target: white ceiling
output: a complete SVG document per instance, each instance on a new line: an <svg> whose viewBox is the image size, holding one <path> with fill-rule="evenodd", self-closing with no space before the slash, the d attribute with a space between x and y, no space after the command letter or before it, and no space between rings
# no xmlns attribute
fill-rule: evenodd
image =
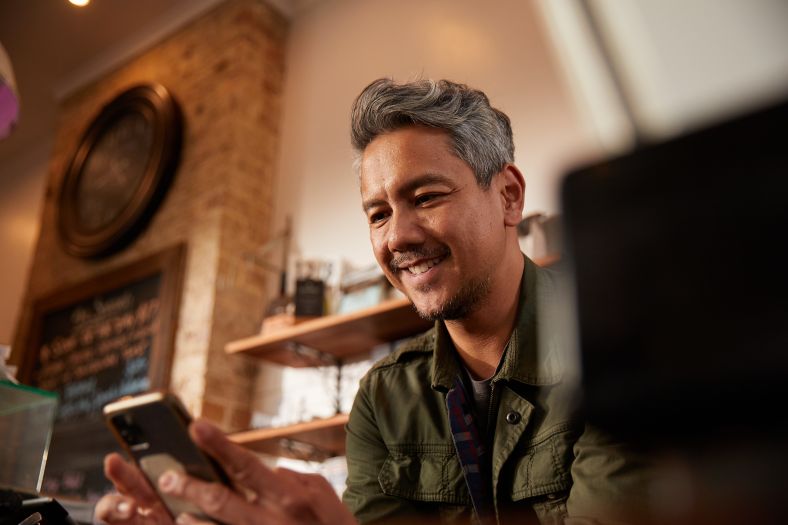
<svg viewBox="0 0 788 525"><path fill-rule="evenodd" d="M2 168L3 160L39 142L50 139L54 129L58 99L149 46L185 22L224 0L94 0L84 8L73 7L67 0L0 0L0 40L12 61L22 105L19 125L10 137L0 143L0 178L6 177ZM291 18L313 4L317 0L267 0Z"/></svg>

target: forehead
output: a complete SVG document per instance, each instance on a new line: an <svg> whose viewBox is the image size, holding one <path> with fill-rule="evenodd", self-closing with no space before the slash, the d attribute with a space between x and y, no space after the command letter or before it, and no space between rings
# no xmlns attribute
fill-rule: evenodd
<svg viewBox="0 0 788 525"><path fill-rule="evenodd" d="M448 133L442 130L420 126L408 126L378 136L367 146L362 155L360 165L360 179L362 196L383 192L390 193L417 178L422 178L426 175L439 175L459 183L469 176L473 179L473 173L469 166L454 153Z"/></svg>

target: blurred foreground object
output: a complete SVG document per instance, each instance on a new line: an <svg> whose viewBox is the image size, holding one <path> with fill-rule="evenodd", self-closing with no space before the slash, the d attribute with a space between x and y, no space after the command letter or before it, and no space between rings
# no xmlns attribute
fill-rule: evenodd
<svg viewBox="0 0 788 525"><path fill-rule="evenodd" d="M10 60L1 43L0 46L0 140L6 138L12 131L18 120L20 107L19 100L19 96L13 71Z"/></svg>
<svg viewBox="0 0 788 525"><path fill-rule="evenodd" d="M662 478L653 485L651 508L643 510L657 523L780 523L788 511L784 475L788 468L788 418L783 417L783 402L788 396L788 171L788 152L784 137L788 122L788 101L664 143L643 147L630 154L570 174L563 184L563 200L568 256L574 269L585 407L589 423L650 450L661 460Z"/></svg>
<svg viewBox="0 0 788 525"><path fill-rule="evenodd" d="M31 493L37 493L41 485L57 403L57 396L53 393L21 385L0 379L0 435L4 444L0 449L0 488L19 490Z"/></svg>
<svg viewBox="0 0 788 525"><path fill-rule="evenodd" d="M62 504L50 497L39 494L47 458L58 400L54 393L0 379L0 435L2 442L0 449L0 525L36 524L49 525L72 525L76 523Z"/></svg>

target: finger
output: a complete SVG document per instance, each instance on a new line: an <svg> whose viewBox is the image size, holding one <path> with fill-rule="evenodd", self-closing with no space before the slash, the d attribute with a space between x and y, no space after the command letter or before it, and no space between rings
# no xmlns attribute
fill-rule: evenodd
<svg viewBox="0 0 788 525"><path fill-rule="evenodd" d="M289 505L288 513L301 519L310 517L316 523L321 523L329 525L357 525L356 519L339 498L330 483L322 476L318 474L297 472L284 469L278 469L279 476L292 480L292 484L299 487L299 491L292 493L291 498L283 498L284 504Z"/></svg>
<svg viewBox="0 0 788 525"><path fill-rule="evenodd" d="M193 516L189 514L180 514L177 518L177 525L216 525L213 523L200 520Z"/></svg>
<svg viewBox="0 0 788 525"><path fill-rule="evenodd" d="M311 474L292 472L300 480L301 484L304 488L305 496L310 503L311 511L319 520L319 522L328 525L355 525L358 523L353 515L338 497L334 488L324 477L317 474Z"/></svg>
<svg viewBox="0 0 788 525"><path fill-rule="evenodd" d="M128 463L118 453L111 453L105 457L104 464L104 469L106 477L112 482L121 494L134 498L140 505L153 507L160 505L160 501L154 492L149 483L140 470L134 466Z"/></svg>
<svg viewBox="0 0 788 525"><path fill-rule="evenodd" d="M311 475L298 472L282 468L277 468L276 473L281 480L281 484L292 488L282 495L276 500L276 504L280 507L289 515L300 521L307 521L311 523L318 523L316 511L313 498L307 481ZM333 489L331 491L333 495Z"/></svg>
<svg viewBox="0 0 788 525"><path fill-rule="evenodd" d="M96 504L94 511L94 515L97 520L114 524L129 523L133 523L132 519L138 516L136 503L134 499L129 497L118 494L110 494L102 497Z"/></svg>
<svg viewBox="0 0 788 525"><path fill-rule="evenodd" d="M218 461L223 467L234 483L250 489L261 498L276 499L290 492L293 487L287 485L283 486L283 481L276 473L262 464L258 457L248 450L228 439L221 430L203 420L197 420L190 427L190 433L195 443Z"/></svg>
<svg viewBox="0 0 788 525"><path fill-rule="evenodd" d="M246 523L260 511L259 507L251 503L225 485L218 483L209 483L171 470L164 473L158 480L159 488L162 492L191 502L211 517L223 522L237 524Z"/></svg>
<svg viewBox="0 0 788 525"><path fill-rule="evenodd" d="M138 507L136 501L130 497L117 494L109 494L102 497L96 504L94 511L94 516L97 521L114 525L158 525L159 523L154 516L147 517L142 515L138 512Z"/></svg>

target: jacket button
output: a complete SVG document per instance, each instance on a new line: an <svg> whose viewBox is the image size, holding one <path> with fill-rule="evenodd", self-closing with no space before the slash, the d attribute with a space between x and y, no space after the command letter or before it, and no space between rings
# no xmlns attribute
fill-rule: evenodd
<svg viewBox="0 0 788 525"><path fill-rule="evenodd" d="M506 414L506 422L512 425L515 425L519 423L521 419L521 415L517 412L515 411L511 411Z"/></svg>

